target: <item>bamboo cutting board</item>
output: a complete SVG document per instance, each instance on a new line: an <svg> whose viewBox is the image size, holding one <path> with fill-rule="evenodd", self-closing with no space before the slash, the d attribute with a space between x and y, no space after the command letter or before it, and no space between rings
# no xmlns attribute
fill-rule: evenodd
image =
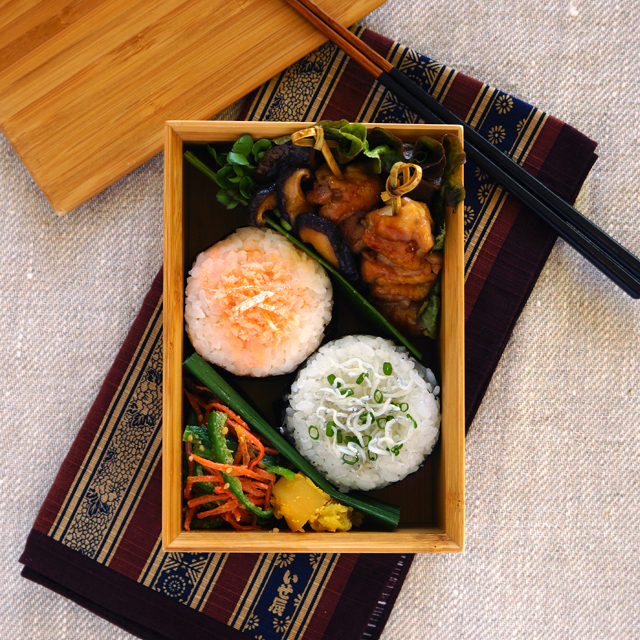
<svg viewBox="0 0 640 640"><path fill-rule="evenodd" d="M208 119L327 40L282 0L0 0L0 127L57 213L65 214L162 150L165 120ZM322 7L348 26L380 5L384 0L317 0Z"/></svg>

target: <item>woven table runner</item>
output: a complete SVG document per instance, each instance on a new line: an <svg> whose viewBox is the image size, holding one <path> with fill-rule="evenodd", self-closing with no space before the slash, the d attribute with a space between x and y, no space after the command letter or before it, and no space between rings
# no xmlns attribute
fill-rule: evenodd
<svg viewBox="0 0 640 640"><path fill-rule="evenodd" d="M379 638L412 560L412 555L316 554L163 554L161 550L161 481L162 277L159 273L39 513L22 556L24 576L50 588L142 638L164 640L253 638L257 640L299 640ZM555 241L555 233L470 162L465 167L466 412L469 427L516 321ZM573 202L595 159L595 143L569 126L531 106L370 31L354 29L361 38L560 195ZM373 122L418 122L414 114L329 42L259 88L246 102L245 115L250 120L310 121L341 118Z"/></svg>

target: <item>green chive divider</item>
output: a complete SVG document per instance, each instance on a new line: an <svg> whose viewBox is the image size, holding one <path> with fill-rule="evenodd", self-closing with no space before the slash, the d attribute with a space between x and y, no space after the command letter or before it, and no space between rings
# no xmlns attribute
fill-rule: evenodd
<svg viewBox="0 0 640 640"><path fill-rule="evenodd" d="M297 247L320 263L333 277L335 282L346 296L362 314L384 332L406 347L418 360L422 362L422 353L399 331L361 294L330 264L296 237L289 233L269 215L265 214L264 219L271 228L283 235Z"/></svg>
<svg viewBox="0 0 640 640"><path fill-rule="evenodd" d="M400 508L367 495L354 493L344 494L336 489L282 436L210 365L194 352L183 364L186 370L195 377L221 399L221 401L238 414L258 433L262 436L292 464L308 477L319 487L333 498L377 520L390 529L396 528L399 522Z"/></svg>

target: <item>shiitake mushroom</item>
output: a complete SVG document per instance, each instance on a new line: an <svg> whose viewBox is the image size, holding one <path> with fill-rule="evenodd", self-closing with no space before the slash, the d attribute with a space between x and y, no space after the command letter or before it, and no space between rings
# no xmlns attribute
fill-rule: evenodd
<svg viewBox="0 0 640 640"><path fill-rule="evenodd" d="M265 227L264 214L268 211L275 209L277 206L277 197L275 184L272 184L257 191L253 197L249 207L250 222L253 226L260 227Z"/></svg>
<svg viewBox="0 0 640 640"><path fill-rule="evenodd" d="M281 173L291 168L306 167L310 167L311 159L312 147L298 146L289 142L275 146L267 152L257 166L253 176L256 182L260 184L266 184L275 182Z"/></svg>
<svg viewBox="0 0 640 640"><path fill-rule="evenodd" d="M339 229L333 222L314 213L301 213L296 219L298 235L302 241L311 244L318 253L324 258L348 280L353 283L360 283L359 273L352 254Z"/></svg>
<svg viewBox="0 0 640 640"><path fill-rule="evenodd" d="M276 189L278 208L282 217L292 226L295 226L297 217L303 213L310 213L314 211L313 206L307 202L305 194L302 187L302 182L312 177L312 172L307 168L296 168L287 170L280 175L276 183Z"/></svg>

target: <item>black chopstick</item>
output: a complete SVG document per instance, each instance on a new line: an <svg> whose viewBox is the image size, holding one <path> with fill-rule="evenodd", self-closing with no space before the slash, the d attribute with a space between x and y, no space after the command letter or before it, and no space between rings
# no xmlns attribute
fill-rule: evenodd
<svg viewBox="0 0 640 640"><path fill-rule="evenodd" d="M640 261L612 238L498 149L435 99L416 85L386 60L325 12L311 0L286 0L293 7L356 61L371 75L395 94L423 119L430 123L438 124L443 123L463 126L468 157L529 208L540 216L557 231L559 235L633 298L640 298Z"/></svg>

